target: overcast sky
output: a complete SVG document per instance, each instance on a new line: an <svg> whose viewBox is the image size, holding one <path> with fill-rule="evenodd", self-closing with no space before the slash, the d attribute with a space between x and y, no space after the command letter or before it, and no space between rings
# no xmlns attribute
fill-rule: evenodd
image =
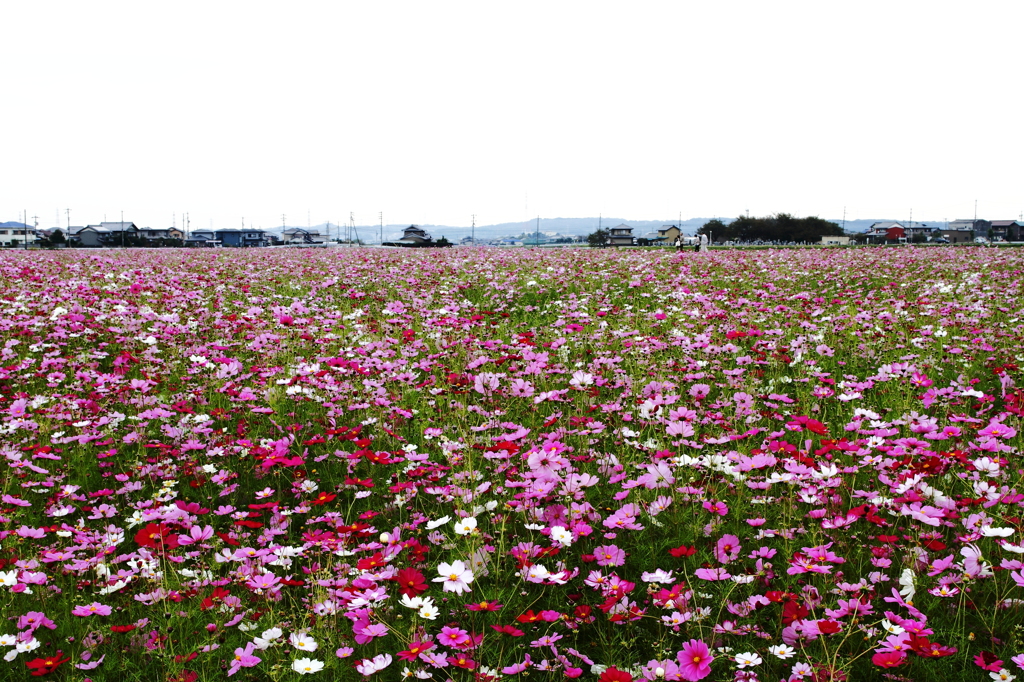
<svg viewBox="0 0 1024 682"><path fill-rule="evenodd" d="M400 223L487 224L543 217L611 216L639 220L785 212L834 218L880 218L938 220L972 216L1013 219L1024 210L1024 87L1021 83L1023 2L581 2L136 2L0 3L0 221L36 215L41 225L79 225L124 217L142 226L165 227L188 211L192 228L281 225L346 221Z"/></svg>

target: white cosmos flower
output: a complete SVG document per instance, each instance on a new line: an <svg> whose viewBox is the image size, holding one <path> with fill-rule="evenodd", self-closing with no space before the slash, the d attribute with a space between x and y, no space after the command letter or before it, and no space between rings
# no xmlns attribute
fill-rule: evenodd
<svg viewBox="0 0 1024 682"><path fill-rule="evenodd" d="M915 576L913 571L908 568L903 570L899 579L899 583L902 587L898 593L907 600L912 600L916 592L914 581Z"/></svg>
<svg viewBox="0 0 1024 682"><path fill-rule="evenodd" d="M324 663L318 660L306 658L300 658L292 662L292 670L300 674L311 674L319 671L324 668Z"/></svg>
<svg viewBox="0 0 1024 682"><path fill-rule="evenodd" d="M1014 533L1014 528L985 526L981 528L981 534L985 537L1008 537Z"/></svg>
<svg viewBox="0 0 1024 682"><path fill-rule="evenodd" d="M562 526L555 526L551 528L550 536L553 542L557 542L563 546L567 547L571 545L573 540L573 533Z"/></svg>
<svg viewBox="0 0 1024 682"><path fill-rule="evenodd" d="M796 651L793 647L788 646L784 644L769 646L769 652L779 658L784 660L793 657Z"/></svg>
<svg viewBox="0 0 1024 682"><path fill-rule="evenodd" d="M297 649L309 652L315 651L318 647L318 643L306 633L298 632L300 633L293 633L289 639L290 643Z"/></svg>
<svg viewBox="0 0 1024 682"><path fill-rule="evenodd" d="M428 530L432 530L437 528L449 522L451 517L446 515L434 521L429 521L426 526Z"/></svg>
<svg viewBox="0 0 1024 682"><path fill-rule="evenodd" d="M757 653L746 652L736 655L735 660L737 667L741 669L747 667L759 666L764 661Z"/></svg>
<svg viewBox="0 0 1024 682"><path fill-rule="evenodd" d="M470 535L477 527L477 521L475 517L467 517L455 523L454 529L457 535Z"/></svg>

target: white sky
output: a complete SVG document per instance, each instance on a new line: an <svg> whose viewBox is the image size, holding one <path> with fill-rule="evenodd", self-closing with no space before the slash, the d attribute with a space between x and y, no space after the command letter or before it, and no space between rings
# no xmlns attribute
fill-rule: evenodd
<svg viewBox="0 0 1024 682"><path fill-rule="evenodd" d="M188 211L192 228L280 225L282 213L292 225L344 221L354 212L357 223L420 223L468 225L474 212L479 225L546 217L613 216L636 220L784 212L833 218L885 218L931 220L972 217L977 198L979 218L1016 218L1024 209L1023 2L638 2L224 2L2 2L0 12L0 221L38 215L41 228L66 223L65 207L74 226L124 217L144 226L165 227Z"/></svg>

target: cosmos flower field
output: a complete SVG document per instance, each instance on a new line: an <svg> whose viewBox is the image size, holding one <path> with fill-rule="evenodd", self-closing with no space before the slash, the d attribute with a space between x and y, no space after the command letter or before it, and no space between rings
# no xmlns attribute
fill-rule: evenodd
<svg viewBox="0 0 1024 682"><path fill-rule="evenodd" d="M320 679L545 680L1012 680L1024 666L1024 562L1020 365L1024 364L1024 258L1018 250L908 248L688 253L633 250L185 250L0 253L0 653L5 679L206 681Z"/></svg>

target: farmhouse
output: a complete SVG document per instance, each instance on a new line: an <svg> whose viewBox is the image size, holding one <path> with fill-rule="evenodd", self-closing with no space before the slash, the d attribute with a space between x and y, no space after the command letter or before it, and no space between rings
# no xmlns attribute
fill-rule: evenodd
<svg viewBox="0 0 1024 682"><path fill-rule="evenodd" d="M636 243L632 233L633 228L624 224L609 229L608 246L632 246Z"/></svg>

